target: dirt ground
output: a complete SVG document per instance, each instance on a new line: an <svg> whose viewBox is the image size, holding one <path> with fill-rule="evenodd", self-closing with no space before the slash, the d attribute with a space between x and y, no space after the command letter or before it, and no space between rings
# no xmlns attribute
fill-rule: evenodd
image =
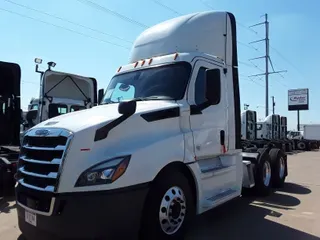
<svg viewBox="0 0 320 240"><path fill-rule="evenodd" d="M185 240L205 240L220 239L227 240L235 239L260 240L269 239L320 240L320 152L303 152L288 156L289 174L285 188L278 191L266 198L260 199L254 199L251 197L243 197L230 202L197 218L189 233ZM17 223L15 204L14 198L1 199L0 206L0 235L2 240L21 240L20 233Z"/></svg>

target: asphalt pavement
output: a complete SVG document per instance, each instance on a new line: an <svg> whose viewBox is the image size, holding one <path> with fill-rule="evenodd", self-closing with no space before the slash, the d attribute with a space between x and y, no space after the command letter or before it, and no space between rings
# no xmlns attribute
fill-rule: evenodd
<svg viewBox="0 0 320 240"><path fill-rule="evenodd" d="M250 240L263 239L274 240L280 239L287 240L320 240L320 152L316 151L312 152L305 152L288 155L289 174L284 188L275 192L268 197L259 199L251 196L245 196L234 200L196 218L195 222L189 230L186 240L206 240L219 239L226 240L243 239ZM15 199L13 197L0 200L0 239L7 240L23 240L17 224L16 207Z"/></svg>

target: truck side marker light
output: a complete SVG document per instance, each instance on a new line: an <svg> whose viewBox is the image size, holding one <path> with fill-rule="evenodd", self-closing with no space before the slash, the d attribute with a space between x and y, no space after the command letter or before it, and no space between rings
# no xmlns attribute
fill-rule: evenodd
<svg viewBox="0 0 320 240"><path fill-rule="evenodd" d="M221 151L222 153L226 153L226 149L225 145L221 145Z"/></svg>
<svg viewBox="0 0 320 240"><path fill-rule="evenodd" d="M150 65L152 63L153 59L151 58L148 63Z"/></svg>
<svg viewBox="0 0 320 240"><path fill-rule="evenodd" d="M178 56L178 53L176 53L174 57L174 60L176 60Z"/></svg>
<svg viewBox="0 0 320 240"><path fill-rule="evenodd" d="M122 68L122 66L120 66L117 71L117 72L121 72L120 71Z"/></svg>
<svg viewBox="0 0 320 240"><path fill-rule="evenodd" d="M92 149L88 148L84 148L80 149L80 151L90 151Z"/></svg>
<svg viewBox="0 0 320 240"><path fill-rule="evenodd" d="M134 68L136 68L139 62L137 61L134 66Z"/></svg>
<svg viewBox="0 0 320 240"><path fill-rule="evenodd" d="M126 170L127 167L129 163L129 160L127 159L123 161L122 161L118 167L116 168L114 173L112 177L112 182L116 180L123 175Z"/></svg>

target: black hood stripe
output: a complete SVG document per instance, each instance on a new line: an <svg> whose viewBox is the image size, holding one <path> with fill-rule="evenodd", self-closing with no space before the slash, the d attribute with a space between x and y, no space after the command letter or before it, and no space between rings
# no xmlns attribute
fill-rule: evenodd
<svg viewBox="0 0 320 240"><path fill-rule="evenodd" d="M159 110L143 114L141 114L141 117L148 122L150 122L162 120L166 119L171 118L179 117L180 115L180 109L179 107L176 107L167 109L161 110Z"/></svg>

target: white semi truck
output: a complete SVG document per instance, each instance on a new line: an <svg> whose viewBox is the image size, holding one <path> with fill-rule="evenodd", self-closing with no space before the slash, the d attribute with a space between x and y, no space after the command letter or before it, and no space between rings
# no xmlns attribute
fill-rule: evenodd
<svg viewBox="0 0 320 240"><path fill-rule="evenodd" d="M49 66L47 70L43 72L38 70L38 63L36 66L36 72L40 72L40 91L39 98L33 99L30 102L26 116L29 127L31 127L41 122L54 117L71 112L90 108L98 104L98 97L97 82L95 78L82 76L65 72L53 71L48 63ZM99 90L100 95L104 93Z"/></svg>
<svg viewBox="0 0 320 240"><path fill-rule="evenodd" d="M281 187L287 175L286 155L278 148L276 161L271 161L268 148L244 148L241 143L240 103L235 19L232 13L211 11L186 15L160 23L144 31L136 40L132 48L129 64L120 67L107 88L100 106L64 115L44 121L26 132L19 161L16 190L19 228L27 239L45 239L49 236L80 239L133 239L135 235L145 239L176 239L182 236L194 215L203 213L241 195L243 188L251 188L261 195L268 195L273 187Z"/></svg>
<svg viewBox="0 0 320 240"><path fill-rule="evenodd" d="M248 110L242 112L241 117L242 128L241 134L243 142L248 141L252 144L256 145L258 147L262 147L269 144L278 148L282 149L286 152L292 152L292 145L293 145L292 141L286 138L287 126L287 119L286 117L275 114L270 115L266 117L264 121L257 122L257 115L256 111Z"/></svg>
<svg viewBox="0 0 320 240"><path fill-rule="evenodd" d="M286 137L287 127L287 118L283 116L281 116L277 114L269 114L264 120L257 123L257 138L262 139L265 141L271 142L273 144L287 152L292 152L294 145L294 143Z"/></svg>
<svg viewBox="0 0 320 240"><path fill-rule="evenodd" d="M303 126L303 130L301 131L289 131L287 135L295 144L297 149L300 150L310 150L319 149L320 143L320 124L307 124Z"/></svg>

